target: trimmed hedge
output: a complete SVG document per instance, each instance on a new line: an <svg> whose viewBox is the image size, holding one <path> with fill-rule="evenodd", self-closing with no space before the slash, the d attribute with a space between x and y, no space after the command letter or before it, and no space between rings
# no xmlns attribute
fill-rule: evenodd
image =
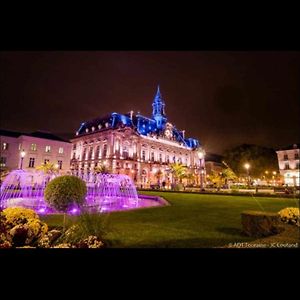
<svg viewBox="0 0 300 300"><path fill-rule="evenodd" d="M54 179L50 181L47 185L45 189L44 195L45 199L49 205L59 211L66 212L68 208L72 205L76 205L81 206L85 201L85 197L87 190L85 182L79 178L74 176L66 175L65 176L61 176Z"/></svg>

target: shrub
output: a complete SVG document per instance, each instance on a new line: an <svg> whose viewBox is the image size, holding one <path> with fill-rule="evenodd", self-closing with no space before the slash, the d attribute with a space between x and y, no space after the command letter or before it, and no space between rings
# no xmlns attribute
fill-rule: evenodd
<svg viewBox="0 0 300 300"><path fill-rule="evenodd" d="M76 244L76 248L101 248L105 245L103 243L98 237L94 236L88 236L86 239L82 240Z"/></svg>
<svg viewBox="0 0 300 300"><path fill-rule="evenodd" d="M81 248L90 248L89 246L95 245L91 248L99 248L103 246L103 242L105 238L108 228L108 224L107 222L108 218L108 214L94 214L82 213L78 218L76 224L70 227L57 241L59 243L64 242L62 243L67 243L72 244ZM100 247L93 247L97 245Z"/></svg>
<svg viewBox="0 0 300 300"><path fill-rule="evenodd" d="M45 199L49 205L59 211L66 212L68 208L72 205L81 205L84 203L87 190L85 182L79 178L74 176L67 175L65 176L61 176L54 179L50 181L46 187L44 194Z"/></svg>
<svg viewBox="0 0 300 300"><path fill-rule="evenodd" d="M12 247L21 247L27 245L31 246L37 244L40 239L45 236L48 230L48 225L40 221L39 217L33 210L19 207L13 207L11 208L7 208L0 213L0 245L6 245L6 247L9 243Z"/></svg>
<svg viewBox="0 0 300 300"><path fill-rule="evenodd" d="M278 212L282 221L288 224L297 225L295 226L300 226L300 219L299 212L299 208L292 207L288 207L283 209Z"/></svg>

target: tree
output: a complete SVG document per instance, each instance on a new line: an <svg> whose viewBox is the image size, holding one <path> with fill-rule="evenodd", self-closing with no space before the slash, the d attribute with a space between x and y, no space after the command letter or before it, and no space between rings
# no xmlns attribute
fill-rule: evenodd
<svg viewBox="0 0 300 300"><path fill-rule="evenodd" d="M276 153L273 149L268 148L255 145L244 144L239 146L229 149L224 152L224 160L232 169L237 176L242 176L246 174L246 170L244 167L245 162L250 164L250 175L258 177L262 176L266 170L273 171L278 171L278 165Z"/></svg>
<svg viewBox="0 0 300 300"><path fill-rule="evenodd" d="M36 169L45 173L46 174L50 175L54 175L58 173L58 167L54 164L49 162L45 162L47 163L41 165L37 167L36 168Z"/></svg>
<svg viewBox="0 0 300 300"><path fill-rule="evenodd" d="M175 183L176 185L179 179L180 184L186 173L187 169L184 165L177 163L172 163L170 166L171 170L171 174L172 173L175 180Z"/></svg>
<svg viewBox="0 0 300 300"><path fill-rule="evenodd" d="M111 169L104 164L100 164L100 165L95 167L94 170L95 173L98 174L109 174L111 173Z"/></svg>
<svg viewBox="0 0 300 300"><path fill-rule="evenodd" d="M194 183L196 178L195 174L191 172L186 172L184 176L185 177L183 178L187 180L187 184L190 185Z"/></svg>
<svg viewBox="0 0 300 300"><path fill-rule="evenodd" d="M0 182L1 184L9 173L9 169L6 167L0 167Z"/></svg>
<svg viewBox="0 0 300 300"><path fill-rule="evenodd" d="M85 196L87 192L86 183L81 179L75 176L65 175L66 176L61 176L54 179L49 182L46 187L44 192L44 196L47 203L52 207L59 211L62 211L64 214L64 230L65 228L65 215L67 211L72 205L81 206L85 201Z"/></svg>
<svg viewBox="0 0 300 300"><path fill-rule="evenodd" d="M231 181L234 181L238 179L238 178L231 168L223 168L221 172L213 171L209 178L210 178L211 182L215 184L216 184L217 188L219 189L224 185L228 184L230 180Z"/></svg>

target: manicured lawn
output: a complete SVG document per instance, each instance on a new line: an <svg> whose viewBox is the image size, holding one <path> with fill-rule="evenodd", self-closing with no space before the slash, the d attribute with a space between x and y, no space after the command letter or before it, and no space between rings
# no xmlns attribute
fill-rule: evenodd
<svg viewBox="0 0 300 300"><path fill-rule="evenodd" d="M207 195L174 193L144 192L144 194L163 196L171 205L169 206L141 209L133 211L111 213L108 218L109 222L109 231L108 238L112 244L112 247L190 247L221 247L230 243L237 242L246 242L254 239L241 235L241 212L245 210L263 210L276 212L285 207L299 207L299 200L293 199L260 197L256 198L244 196ZM43 217L42 219L52 226L61 226L62 218L61 214ZM68 217L69 224L76 221L76 217Z"/></svg>

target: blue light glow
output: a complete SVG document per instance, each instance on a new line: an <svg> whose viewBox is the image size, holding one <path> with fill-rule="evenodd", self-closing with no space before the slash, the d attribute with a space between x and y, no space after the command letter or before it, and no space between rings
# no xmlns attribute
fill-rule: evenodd
<svg viewBox="0 0 300 300"><path fill-rule="evenodd" d="M139 111L132 119L126 115L121 114L114 112L108 117L104 118L99 118L90 122L82 122L77 134L87 134L86 129L94 127L101 129L98 127L100 123L105 124L109 124L113 128L117 128L126 126L131 128L141 134L145 136L149 135L154 134L162 135L166 127L167 120L165 112L165 103L160 92L160 89L158 85L157 91L152 104L153 111L152 112L152 118L150 118L140 115ZM173 126L172 135L176 141L182 145L192 148L197 148L200 144L198 140L191 138L184 138L182 131L177 130L175 126Z"/></svg>

